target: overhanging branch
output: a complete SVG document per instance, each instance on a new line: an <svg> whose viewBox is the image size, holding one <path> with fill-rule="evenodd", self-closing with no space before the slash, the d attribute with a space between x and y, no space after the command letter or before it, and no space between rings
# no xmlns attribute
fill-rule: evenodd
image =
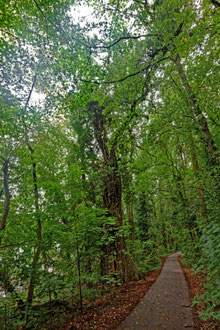
<svg viewBox="0 0 220 330"><path fill-rule="evenodd" d="M146 37L158 37L158 35L156 34L145 34L147 35L131 36L123 36L116 40L111 44L107 46L87 46L88 48L99 49L109 49L118 43L122 40L127 40L131 39L135 40Z"/></svg>
<svg viewBox="0 0 220 330"><path fill-rule="evenodd" d="M163 57L156 62L148 65L142 69L138 71L128 75L122 78L117 80L107 81L88 80L84 79L80 79L81 82L90 83L99 84L97 85L106 84L113 84L117 83L122 82L143 72L146 71L157 64L170 58L168 57Z"/></svg>

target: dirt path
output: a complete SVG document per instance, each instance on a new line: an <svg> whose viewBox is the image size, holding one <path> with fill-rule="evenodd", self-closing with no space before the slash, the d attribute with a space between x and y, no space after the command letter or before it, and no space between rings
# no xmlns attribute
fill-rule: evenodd
<svg viewBox="0 0 220 330"><path fill-rule="evenodd" d="M178 252L171 255L167 258L161 273L158 278L141 301L128 317L122 323L118 330L129 330L133 329L138 330L159 330L164 329L171 330L194 329L193 324L192 313L190 305L191 305L187 284L185 280L184 275L177 258L181 254Z"/></svg>

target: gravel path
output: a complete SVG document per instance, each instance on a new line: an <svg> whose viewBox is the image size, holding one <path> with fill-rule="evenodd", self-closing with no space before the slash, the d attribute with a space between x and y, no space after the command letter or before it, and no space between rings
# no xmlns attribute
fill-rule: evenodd
<svg viewBox="0 0 220 330"><path fill-rule="evenodd" d="M189 297L188 287L181 267L177 259L181 252L177 252L168 257L165 263L161 273L158 278L141 301L126 319L122 323L118 330L129 330L133 329L138 330L142 329L149 330L159 330L164 329L171 330L194 329L192 315L190 298Z"/></svg>

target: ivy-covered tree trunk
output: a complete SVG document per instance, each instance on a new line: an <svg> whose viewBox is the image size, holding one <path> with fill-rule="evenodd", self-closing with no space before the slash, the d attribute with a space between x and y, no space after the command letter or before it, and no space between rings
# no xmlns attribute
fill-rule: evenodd
<svg viewBox="0 0 220 330"><path fill-rule="evenodd" d="M175 61L179 75L187 95L189 101L192 106L194 115L198 118L201 128L203 138L206 145L207 153L207 154L210 158L212 160L213 164L216 164L216 148L209 129L207 121L203 113L198 104L197 99L188 81L182 65L180 61L180 56L176 54L176 58Z"/></svg>
<svg viewBox="0 0 220 330"><path fill-rule="evenodd" d="M128 236L130 241L130 245L129 248L131 252L133 249L134 242L135 238L135 233L134 214L134 200L133 183L132 172L131 174L130 169L125 166L124 165L122 176L122 184L124 196L124 201L126 210L126 214L129 227L129 231ZM129 160L132 162L132 159Z"/></svg>
<svg viewBox="0 0 220 330"><path fill-rule="evenodd" d="M117 219L117 229L121 228L123 224L122 197L122 186L121 179L118 168L118 162L115 149L117 145L107 146L107 136L105 126L105 118L102 113L103 109L99 106L97 102L90 102L89 107L94 111L94 122L93 120L95 137L104 159L104 169L106 173L104 177L103 198L104 207L109 211L109 215ZM116 276L119 279L123 282L134 280L137 280L139 276L136 265L128 253L124 236L122 232L120 233L113 243L106 247L106 252L111 255L112 253L115 254L115 258L113 262L111 262L110 269ZM105 263L105 268L109 266Z"/></svg>
<svg viewBox="0 0 220 330"><path fill-rule="evenodd" d="M146 192L142 192L138 197L138 201L136 209L137 217L136 221L137 223L136 225L138 229L138 235L139 239L143 242L145 242L149 239L150 219L150 207L149 202L145 193Z"/></svg>
<svg viewBox="0 0 220 330"><path fill-rule="evenodd" d="M131 198L130 196L129 201L127 206L128 216L129 232L129 237L132 245L133 245L135 238L135 234L134 217L133 207L132 203Z"/></svg>
<svg viewBox="0 0 220 330"><path fill-rule="evenodd" d="M191 146L190 144L191 150L191 156L193 167L194 174L197 179L199 175L199 164L197 154L195 149L195 145L193 139L193 137L191 137ZM201 211L202 217L206 219L207 217L207 212L206 201L204 195L204 189L202 184L200 184L199 188L199 192L198 192L200 200L201 200Z"/></svg>

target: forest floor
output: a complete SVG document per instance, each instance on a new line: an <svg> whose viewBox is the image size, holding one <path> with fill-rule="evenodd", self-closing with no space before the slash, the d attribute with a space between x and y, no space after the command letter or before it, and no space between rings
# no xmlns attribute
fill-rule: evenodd
<svg viewBox="0 0 220 330"><path fill-rule="evenodd" d="M179 257L179 261L182 268L188 285L191 302L197 295L201 295L204 291L204 288L202 284L206 281L206 275L204 274L194 274L193 271L188 268L183 264L182 259L183 258ZM201 304L192 307L193 315L194 328L198 330L211 330L209 329L216 330L220 328L213 326L212 327L211 321L204 321L200 320L199 316L199 312L205 308L204 304L200 303Z"/></svg>
<svg viewBox="0 0 220 330"><path fill-rule="evenodd" d="M106 330L108 329L115 330L119 327L122 322L131 312L141 300L158 277L162 269L165 262L166 258L161 258L162 266L158 269L152 272L147 273L144 280L141 280L133 282L129 282L122 285L122 286L113 288L111 294L107 294L103 296L98 298L90 309L86 310L83 314L73 318L67 315L67 318L69 318L69 322L67 322L65 327L56 327L57 330L65 329L66 330L72 330L76 329L85 330L89 329ZM53 324L51 328L46 329L55 329Z"/></svg>
<svg viewBox="0 0 220 330"><path fill-rule="evenodd" d="M153 272L147 273L144 280L133 282L129 282L119 287L113 288L112 292L96 299L93 305L81 315L74 317L67 313L64 317L65 322L65 326L60 326L56 325L56 320L53 321L50 326L46 327L47 329L66 330L82 329L83 330L91 329L104 330L116 330L126 318L131 313L148 291L152 285L157 279L161 272L166 259L167 258L161 258L162 266ZM196 295L203 293L203 288L202 284L205 279L205 274L199 274L195 275L191 270L184 266L181 261L181 257L179 257L179 261L183 270L188 285L191 302ZM192 308L193 315L194 329L200 330L217 329L211 325L208 321L201 321L198 316L199 311L205 307L201 304Z"/></svg>

